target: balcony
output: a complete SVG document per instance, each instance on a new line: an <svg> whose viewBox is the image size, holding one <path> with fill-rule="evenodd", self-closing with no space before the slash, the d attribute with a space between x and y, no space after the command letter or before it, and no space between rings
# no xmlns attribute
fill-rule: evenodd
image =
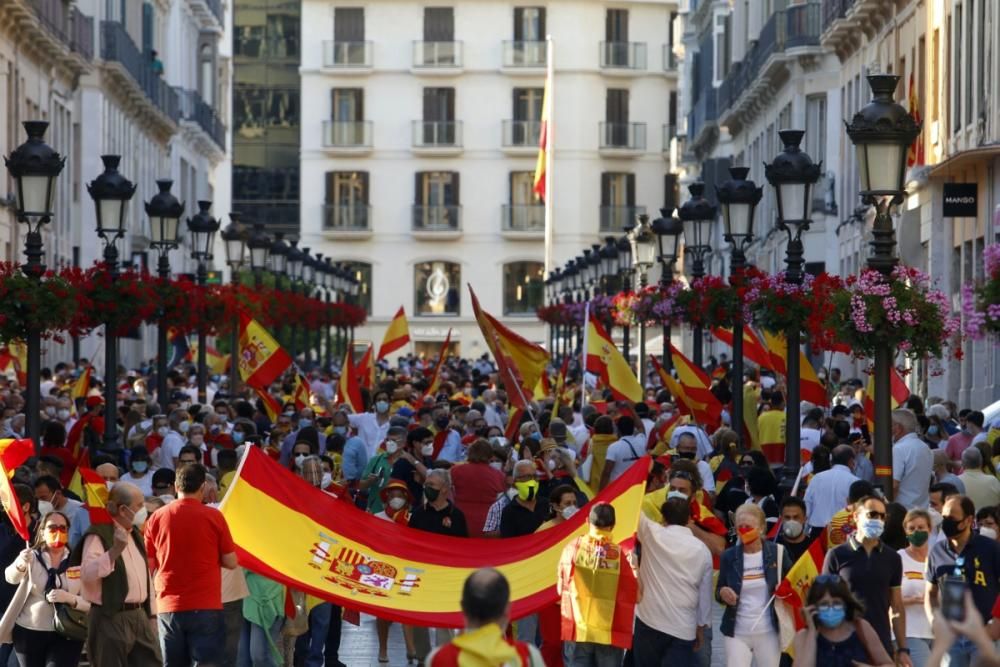
<svg viewBox="0 0 1000 667"><path fill-rule="evenodd" d="M505 120L502 123L502 150L506 153L512 155L531 155L538 151L540 142L541 126L541 121Z"/></svg>
<svg viewBox="0 0 1000 667"><path fill-rule="evenodd" d="M323 121L322 141L324 147L328 152L355 155L361 155L369 153L372 149L372 121Z"/></svg>
<svg viewBox="0 0 1000 667"><path fill-rule="evenodd" d="M412 148L414 152L426 155L437 155L441 156L456 155L462 153L462 121L413 121L413 135Z"/></svg>
<svg viewBox="0 0 1000 667"><path fill-rule="evenodd" d="M662 63L663 71L668 74L676 75L677 73L678 60L676 55L673 50L674 46L673 44L664 44L663 46Z"/></svg>
<svg viewBox="0 0 1000 667"><path fill-rule="evenodd" d="M201 30L209 32L220 33L224 30L224 15L221 0L188 0L188 5Z"/></svg>
<svg viewBox="0 0 1000 667"><path fill-rule="evenodd" d="M323 224L322 231L328 235L345 240L349 239L360 240L370 238L372 233L371 220L371 207L368 203L355 202L348 204L324 204L323 209Z"/></svg>
<svg viewBox="0 0 1000 667"><path fill-rule="evenodd" d="M361 74L369 72L373 66L373 45L372 41L349 42L323 41L323 68L336 70L340 74Z"/></svg>
<svg viewBox="0 0 1000 667"><path fill-rule="evenodd" d="M413 70L423 74L435 74L450 75L461 71L463 67L463 43L458 41L414 41L413 46Z"/></svg>
<svg viewBox="0 0 1000 667"><path fill-rule="evenodd" d="M441 240L458 239L461 234L461 226L460 221L461 207L457 205L413 205L412 210L412 232L417 239Z"/></svg>
<svg viewBox="0 0 1000 667"><path fill-rule="evenodd" d="M545 222L545 208L543 204L503 204L502 209L502 231L505 237L534 239L544 232Z"/></svg>
<svg viewBox="0 0 1000 667"><path fill-rule="evenodd" d="M0 20L17 34L18 42L26 47L29 44L34 55L42 59L40 63L43 69L59 68L73 76L80 76L89 70L93 54L93 19L83 14L75 7L71 7L63 0L22 0L18 2L0 3Z"/></svg>
<svg viewBox="0 0 1000 667"><path fill-rule="evenodd" d="M608 73L635 74L646 69L647 64L646 53L646 44L638 42L602 42L600 44L600 68Z"/></svg>
<svg viewBox="0 0 1000 667"><path fill-rule="evenodd" d="M215 146L210 152L225 152L226 146L226 129L215 110L202 99L198 92L179 88L174 89L178 96L180 104L180 116L182 124L191 126L194 131L202 134L202 137L195 137L196 140L200 138L211 141Z"/></svg>
<svg viewBox="0 0 1000 667"><path fill-rule="evenodd" d="M298 201L294 201L275 199L254 199L233 197L232 209L242 214L245 219L259 221L265 223L268 232L280 232L297 235L300 233L299 213L300 207Z"/></svg>
<svg viewBox="0 0 1000 667"><path fill-rule="evenodd" d="M892 18L893 8L882 0L822 0L821 33L820 43L825 47L834 49L842 60L854 52L858 44L858 32L863 33L870 39L880 31L883 25Z"/></svg>
<svg viewBox="0 0 1000 667"><path fill-rule="evenodd" d="M117 79L127 96L139 106L143 107L171 131L180 119L180 101L177 92L163 80L162 74L155 71L149 57L141 53L121 23L110 21L101 21L101 56L105 69L110 76Z"/></svg>
<svg viewBox="0 0 1000 667"><path fill-rule="evenodd" d="M602 205L600 208L600 226L599 230L601 233L610 232L623 232L626 225L632 225L636 224L636 216L646 213L645 207L633 206L608 206Z"/></svg>
<svg viewBox="0 0 1000 667"><path fill-rule="evenodd" d="M646 148L646 123L600 122L599 127L599 149L601 153L613 156L633 156L644 152Z"/></svg>
<svg viewBox="0 0 1000 667"><path fill-rule="evenodd" d="M662 143L662 151L666 157L671 151L672 144L677 134L677 128L676 124L663 124L662 129L663 136Z"/></svg>
<svg viewBox="0 0 1000 667"><path fill-rule="evenodd" d="M503 41L503 68L522 70L527 69L545 69L547 64L547 47L545 41Z"/></svg>
<svg viewBox="0 0 1000 667"><path fill-rule="evenodd" d="M821 50L819 40L822 22L821 6L817 1L807 4L795 5L773 13L761 31L758 38L741 62L735 63L718 91L719 122L729 127L734 135L747 120L755 115L761 106L759 102L765 101L771 95L774 88L788 77L789 62L799 57L811 57Z"/></svg>

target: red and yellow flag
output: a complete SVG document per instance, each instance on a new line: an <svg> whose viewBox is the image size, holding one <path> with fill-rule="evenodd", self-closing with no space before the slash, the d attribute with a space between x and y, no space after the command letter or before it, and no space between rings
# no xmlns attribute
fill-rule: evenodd
<svg viewBox="0 0 1000 667"><path fill-rule="evenodd" d="M452 330L450 327L445 341L440 349L438 361L435 365L425 396L428 395L432 396L436 394L440 387L440 372L447 357L450 344Z"/></svg>
<svg viewBox="0 0 1000 667"><path fill-rule="evenodd" d="M351 353L348 348L341 370L337 391L337 402L340 404L348 404L354 414L364 412L364 405L357 376L351 361Z"/></svg>
<svg viewBox="0 0 1000 667"><path fill-rule="evenodd" d="M107 504L109 492L105 480L93 469L78 466L77 472L81 475L83 494L82 498L89 511L91 524L112 524L112 519L107 509Z"/></svg>
<svg viewBox="0 0 1000 667"><path fill-rule="evenodd" d="M67 487L73 493L80 498L84 498L84 491L83 480L81 474L81 468L90 468L89 449L84 449L77 458L76 466Z"/></svg>
<svg viewBox="0 0 1000 667"><path fill-rule="evenodd" d="M301 372L297 372L295 376L291 399L295 406L296 410L301 410L310 406L310 386L307 379Z"/></svg>
<svg viewBox="0 0 1000 667"><path fill-rule="evenodd" d="M282 411L282 405L278 400L265 389L253 388L260 399L265 412L272 423L276 423L278 418Z"/></svg>
<svg viewBox="0 0 1000 667"><path fill-rule="evenodd" d="M463 583L470 573L482 567L496 567L510 581L511 619L521 618L557 602L556 582L558 565L564 547L573 539L588 532L589 505L564 523L539 533L501 540L433 535L376 518L318 490L256 449L249 447L220 507L237 546L240 564L254 572L333 603L389 620L413 625L459 628L465 626L460 604ZM612 503L618 516L612 539L616 544L632 536L636 529L650 460L644 457L594 499Z"/></svg>
<svg viewBox="0 0 1000 667"><path fill-rule="evenodd" d="M292 363L291 357L284 351L273 337L255 320L241 311L240 316L239 354L239 372L244 383L253 388L265 389L285 372Z"/></svg>
<svg viewBox="0 0 1000 667"><path fill-rule="evenodd" d="M92 372L92 366L88 365L72 385L70 395L72 404L71 408L74 415L76 414L78 400L85 399L89 391Z"/></svg>
<svg viewBox="0 0 1000 667"><path fill-rule="evenodd" d="M770 355L767 350L750 327L744 325L743 330L743 356L758 365L759 367L773 370L772 361ZM722 328L714 328L710 332L718 339L732 348L734 340L732 329Z"/></svg>
<svg viewBox="0 0 1000 667"><path fill-rule="evenodd" d="M370 343L367 349L355 368L355 372L360 379L361 387L371 390L375 386L376 378L375 362L373 358L374 350L373 345Z"/></svg>
<svg viewBox="0 0 1000 667"><path fill-rule="evenodd" d="M546 190L546 174L548 153L551 149L549 138L549 125L551 121L551 82L547 76L544 86L540 130L539 147L534 176L533 191L543 202L548 196Z"/></svg>
<svg viewBox="0 0 1000 667"><path fill-rule="evenodd" d="M827 405L828 401L826 389L819 379L811 362L800 347L800 398L819 406ZM784 335L762 330L764 341L773 362L773 367L775 371L785 376L787 382L787 343Z"/></svg>
<svg viewBox="0 0 1000 667"><path fill-rule="evenodd" d="M7 514L16 532L27 542L31 539L28 522L29 518L24 514L22 505L13 486L12 477L15 470L34 454L34 442L30 439L2 439L0 443L0 503Z"/></svg>
<svg viewBox="0 0 1000 667"><path fill-rule="evenodd" d="M692 408L693 416L698 422L713 428L719 425L723 408L717 397L710 391L711 383L706 373L691 361L672 344L670 346L672 359L679 381L683 388L685 394L690 400L689 406ZM696 408L696 404L704 407Z"/></svg>
<svg viewBox="0 0 1000 667"><path fill-rule="evenodd" d="M916 88L914 72L911 70L908 86L908 112L919 126L921 122L921 116L919 108L919 95ZM924 164L925 160L924 151L924 147L921 133L916 138L909 148L907 156L907 167L911 167Z"/></svg>
<svg viewBox="0 0 1000 667"><path fill-rule="evenodd" d="M206 365L211 374L220 375L225 374L229 367L230 359L230 354L223 354L212 346L206 344ZM192 361L197 360L198 354L198 345L197 340L190 342L187 358Z"/></svg>
<svg viewBox="0 0 1000 667"><path fill-rule="evenodd" d="M532 396L535 388L544 374L550 357L545 349L525 339L504 325L492 315L481 308L477 297L470 284L469 289L475 317L489 349L497 363L501 380L507 389L508 399L519 407L526 407L525 400Z"/></svg>
<svg viewBox="0 0 1000 667"><path fill-rule="evenodd" d="M586 344L586 370L599 376L604 385L610 389L616 400L627 400L635 403L642 400L643 390L631 367L593 313L591 312L587 321Z"/></svg>
<svg viewBox="0 0 1000 667"><path fill-rule="evenodd" d="M891 409L895 410L904 404L909 397L910 392L903 379L899 374L896 368L892 367L890 375L890 401ZM866 418L868 423L869 431L873 431L874 427L874 397L875 393L874 380L874 373L869 378L864 395L863 406Z"/></svg>
<svg viewBox="0 0 1000 667"><path fill-rule="evenodd" d="M796 630L806 627L799 611L806 603L809 589L813 581L822 571L825 555L825 549L826 539L824 533L814 539L807 550L788 571L775 590L776 603L782 603L789 608L790 615L795 619Z"/></svg>
<svg viewBox="0 0 1000 667"><path fill-rule="evenodd" d="M401 306L387 328L381 345L378 352L377 360L381 360L391 353L403 347L410 342L407 319L405 313L404 307Z"/></svg>

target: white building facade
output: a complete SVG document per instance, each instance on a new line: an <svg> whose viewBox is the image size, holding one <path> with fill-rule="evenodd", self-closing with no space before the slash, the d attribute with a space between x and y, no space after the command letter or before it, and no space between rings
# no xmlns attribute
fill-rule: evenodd
<svg viewBox="0 0 1000 667"><path fill-rule="evenodd" d="M389 0L351 6L326 0L302 2L301 123L301 246L353 266L362 282L362 303L369 308L370 323L357 332L357 339L380 341L387 324L400 305L405 305L416 352L434 353L449 331L462 356L478 356L486 351L473 318L467 284L471 284L483 306L531 340L545 342L545 329L533 315L544 294L544 205L532 192L546 70L546 35L552 35L554 57L552 190L554 267L620 230L639 213L676 205L676 74L672 28L677 9L672 2L482 2L426 7L423 3Z"/></svg>

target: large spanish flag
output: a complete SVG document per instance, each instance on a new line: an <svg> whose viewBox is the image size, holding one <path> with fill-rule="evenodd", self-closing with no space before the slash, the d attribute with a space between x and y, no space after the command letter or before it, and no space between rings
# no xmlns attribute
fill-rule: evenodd
<svg viewBox="0 0 1000 667"><path fill-rule="evenodd" d="M800 347L800 398L820 407L828 404L828 400L826 388L820 381L811 362ZM787 381L787 343L784 335L762 330L762 335L773 362L773 369L785 376Z"/></svg>
<svg viewBox="0 0 1000 667"><path fill-rule="evenodd" d="M239 354L238 366L241 378L248 386L260 389L267 387L285 372L292 363L292 359L269 333L256 321L240 311Z"/></svg>
<svg viewBox="0 0 1000 667"><path fill-rule="evenodd" d="M548 195L546 188L547 153L551 150L549 139L549 127L551 115L551 87L548 75L544 85L539 144L539 149L536 161L533 186L533 191L540 199L545 200Z"/></svg>
<svg viewBox="0 0 1000 667"><path fill-rule="evenodd" d="M711 382L707 374L684 355L672 343L670 346L673 363L680 383L683 387L686 395L690 400L694 418L701 424L714 428L719 425L723 408L717 397L711 391ZM695 403L704 406L699 409L694 408Z"/></svg>
<svg viewBox="0 0 1000 667"><path fill-rule="evenodd" d="M378 352L377 360L381 360L391 353L403 347L410 342L410 338L408 328L408 322L405 313L404 307L401 306L390 323L386 331L381 345Z"/></svg>
<svg viewBox="0 0 1000 667"><path fill-rule="evenodd" d="M799 611L806 603L809 589L812 583L822 570L825 557L826 529L813 540L805 553L793 564L775 590L776 606L776 611L782 615L782 607L787 607L786 613L794 619L796 630L806 627Z"/></svg>
<svg viewBox="0 0 1000 667"><path fill-rule="evenodd" d="M7 515L16 532L27 542L31 539L29 528L29 518L24 514L21 503L13 486L12 477L16 468L22 465L29 458L34 455L34 442L30 439L0 439L0 504Z"/></svg>
<svg viewBox="0 0 1000 667"><path fill-rule="evenodd" d="M501 378L506 388L509 400L524 408L527 397L533 396L534 390L545 373L550 356L544 348L527 340L504 325L492 315L481 308L477 297L470 284L469 289L474 313L487 345L497 363Z"/></svg>
<svg viewBox="0 0 1000 667"><path fill-rule="evenodd" d="M616 400L626 400L636 403L642 400L643 389L629 364L595 316L593 312L589 312L586 335L586 370L599 376L605 386L611 390Z"/></svg>
<svg viewBox="0 0 1000 667"><path fill-rule="evenodd" d="M557 602L556 581L560 555L569 541L588 532L589 506L558 526L535 534L509 539L461 538L432 534L381 520L315 488L255 448L248 448L221 506L237 547L240 564L254 572L346 608L373 614L380 618L413 625L459 628L465 626L460 604L463 582L478 568L493 567L504 573L511 586L512 619L523 617ZM609 502L615 507L617 520L612 540L617 544L635 534L650 460L644 457L594 499Z"/></svg>

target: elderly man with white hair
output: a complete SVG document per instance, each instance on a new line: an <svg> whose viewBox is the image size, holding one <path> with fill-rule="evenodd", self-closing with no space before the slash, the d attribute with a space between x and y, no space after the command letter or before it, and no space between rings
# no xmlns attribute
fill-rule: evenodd
<svg viewBox="0 0 1000 667"><path fill-rule="evenodd" d="M921 508L926 509L929 505L929 487L933 474L933 455L929 447L916 434L918 423L915 414L907 409L896 409L891 414L891 430L893 441L892 457L893 497L907 509Z"/></svg>
<svg viewBox="0 0 1000 667"><path fill-rule="evenodd" d="M988 507L993 507L1000 504L1000 481L993 475L982 471L983 457L981 451L976 447L972 446L963 451L961 461L964 472L958 476L965 488L965 493L973 502L977 509Z"/></svg>

